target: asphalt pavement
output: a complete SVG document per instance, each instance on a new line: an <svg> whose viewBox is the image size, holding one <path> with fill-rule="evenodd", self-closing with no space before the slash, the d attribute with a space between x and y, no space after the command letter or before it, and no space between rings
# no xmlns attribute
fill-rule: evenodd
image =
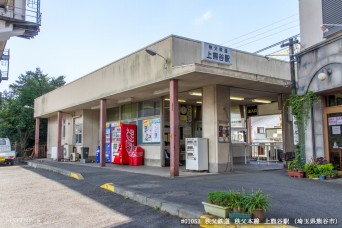
<svg viewBox="0 0 342 228"><path fill-rule="evenodd" d="M52 172L41 169L37 169L27 166L4 166L0 165L0 177L1 181L0 190L0 219L1 223L0 227L90 227L187 227L180 224L180 219L165 212L161 212L159 208L153 208L140 204L125 197L112 193L85 181L80 181Z"/></svg>
<svg viewBox="0 0 342 228"><path fill-rule="evenodd" d="M289 218L293 225L294 220L299 218L306 219L337 219L339 225L334 227L342 227L342 215L341 211L342 201L342 181L334 181L334 182L292 178L288 177L285 170L281 169L265 169L265 170L249 168L245 169L238 167L236 172L231 173L200 175L196 175L178 178L169 178L158 175L152 175L135 173L109 168L102 168L91 165L85 165L44 161L33 161L74 172L81 173L84 178L84 182L95 187L98 187L106 183L112 183L117 190L115 192L153 207L159 208L179 217L188 218L198 218L204 211L201 202L206 201L208 192L215 191L223 191L231 189L242 190L249 192L259 189L270 195L271 203L270 207L266 212L266 218L273 219ZM320 227L319 224L314 227Z"/></svg>

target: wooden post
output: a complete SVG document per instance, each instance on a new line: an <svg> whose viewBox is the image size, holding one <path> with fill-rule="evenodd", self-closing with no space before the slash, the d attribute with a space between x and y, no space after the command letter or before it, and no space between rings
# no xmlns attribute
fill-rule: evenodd
<svg viewBox="0 0 342 228"><path fill-rule="evenodd" d="M57 160L60 161L61 161L63 152L62 149L61 141L62 133L61 135L62 125L62 112L60 111L58 111L57 116Z"/></svg>
<svg viewBox="0 0 342 228"><path fill-rule="evenodd" d="M40 127L39 129L40 125L40 119L38 118L36 118L35 134L35 142L34 153L34 157L37 158L39 157L39 135L40 131L39 133Z"/></svg>
<svg viewBox="0 0 342 228"><path fill-rule="evenodd" d="M106 152L106 123L107 119L106 110L106 101L105 99L101 99L100 102L100 166L103 167L107 164L105 162L106 156L105 158Z"/></svg>
<svg viewBox="0 0 342 228"><path fill-rule="evenodd" d="M178 93L178 80L174 79L173 78L170 82L170 176L172 177L179 176L179 152L180 148L179 141L179 114Z"/></svg>

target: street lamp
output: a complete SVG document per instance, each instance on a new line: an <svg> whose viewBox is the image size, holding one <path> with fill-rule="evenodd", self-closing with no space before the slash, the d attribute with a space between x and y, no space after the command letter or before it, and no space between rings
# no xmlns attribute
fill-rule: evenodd
<svg viewBox="0 0 342 228"><path fill-rule="evenodd" d="M154 56L156 55L164 59L165 63L164 67L166 70L167 66L167 59L163 56L156 52L156 50L152 48L146 48L145 50L149 55Z"/></svg>
<svg viewBox="0 0 342 228"><path fill-rule="evenodd" d="M166 63L166 58L156 52L156 50L152 48L146 48L145 50L149 55L153 56L157 55L164 59Z"/></svg>

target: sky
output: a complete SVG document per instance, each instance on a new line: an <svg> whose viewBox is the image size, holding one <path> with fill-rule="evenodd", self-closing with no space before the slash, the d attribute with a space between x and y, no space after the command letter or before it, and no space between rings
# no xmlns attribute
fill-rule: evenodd
<svg viewBox="0 0 342 228"><path fill-rule="evenodd" d="M82 0L57 0L41 0L42 23L39 34L31 40L16 37L12 37L7 43L6 48L10 49L11 54L10 59L9 80L0 82L0 91L8 90L9 85L15 82L19 75L29 71L33 71L38 67L51 77L66 76L65 81L69 83L95 70L165 37L172 34L229 47L250 52L254 52L295 35L299 33L298 0L166 0L127 0L123 1L113 0L86 1ZM271 50L262 54L268 54L275 50Z"/></svg>

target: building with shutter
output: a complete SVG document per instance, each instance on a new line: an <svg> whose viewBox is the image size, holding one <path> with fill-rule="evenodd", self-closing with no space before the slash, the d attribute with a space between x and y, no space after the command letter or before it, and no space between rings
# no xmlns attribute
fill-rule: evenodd
<svg viewBox="0 0 342 228"><path fill-rule="evenodd" d="M311 90L321 98L314 106L311 113L311 117L308 122L305 142L306 160L309 161L315 157L324 157L331 162L338 168L342 170L342 160L341 156L342 142L342 60L342 1L336 0L299 0L301 43L301 50L298 54L297 58L298 68L298 81L297 94L302 95Z"/></svg>

